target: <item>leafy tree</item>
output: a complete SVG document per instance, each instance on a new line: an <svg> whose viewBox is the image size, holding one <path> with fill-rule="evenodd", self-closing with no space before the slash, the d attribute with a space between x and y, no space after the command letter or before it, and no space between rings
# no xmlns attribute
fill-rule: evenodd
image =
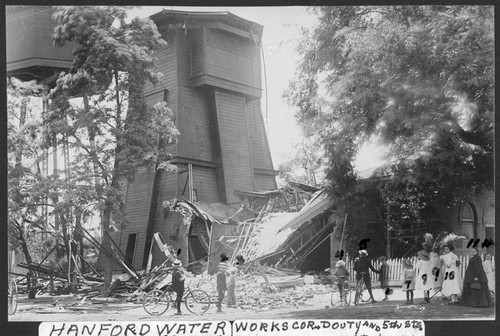
<svg viewBox="0 0 500 336"><path fill-rule="evenodd" d="M32 188L43 180L36 159L41 148L39 132L40 120L35 119L35 114L30 103L30 98L41 93L42 88L34 82L25 83L14 78L7 78L7 119L8 131L7 136L8 198L8 216L9 242L15 247L19 247L25 256L27 262L32 263L33 259L28 242L30 234L38 227L42 227L43 223L39 209L34 203L42 203L41 194Z"/></svg>
<svg viewBox="0 0 500 336"><path fill-rule="evenodd" d="M138 168L144 165L154 165L158 168L169 168L167 147L173 144L178 133L172 120L171 112L164 102L148 107L144 100L143 89L147 83L156 84L162 75L155 70L152 54L165 44L151 20L135 18L128 23L126 19L126 7L114 7L74 6L70 7L58 7L54 16L57 22L54 34L55 44L61 46L68 42L77 42L74 52L75 60L68 73L62 73L57 80L57 86L51 93L54 109L48 128L55 133L65 134L71 146L77 153L74 178L87 181L82 185L88 190L77 189L73 193L87 200L93 199L99 201L101 210L101 225L104 231L109 233L113 221L121 222L124 214L124 196L121 183L132 180ZM109 287L114 266L112 260L106 258L105 297ZM102 244L104 249L110 251L110 238L105 233ZM69 103L72 96L82 97L81 104ZM93 186L96 195L89 195L89 186ZM83 207L77 207L75 212L82 213ZM96 178L94 183L89 184L89 178ZM73 207L80 202L73 202Z"/></svg>
<svg viewBox="0 0 500 336"><path fill-rule="evenodd" d="M352 192L355 179L352 162L359 148L373 136L378 136L390 149L390 164L383 173L392 176L381 192L386 202L403 204L409 215L417 217L428 204L449 205L493 187L494 93L494 19L492 6L339 6L335 7L319 7L314 9L319 18L319 25L307 33L300 48L302 58L296 77L285 94L290 104L298 108L297 117L307 134L318 136L324 148L328 162L326 176L333 192L344 196Z"/></svg>
<svg viewBox="0 0 500 336"><path fill-rule="evenodd" d="M317 187L322 186L324 178L324 166L322 154L318 145L311 141L305 139L297 144L295 155L290 159L280 164L279 169L280 173L280 177L287 181L297 182Z"/></svg>

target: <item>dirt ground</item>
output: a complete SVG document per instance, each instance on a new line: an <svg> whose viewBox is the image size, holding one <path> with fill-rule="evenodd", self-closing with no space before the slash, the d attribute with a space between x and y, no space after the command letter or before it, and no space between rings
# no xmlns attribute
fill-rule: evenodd
<svg viewBox="0 0 500 336"><path fill-rule="evenodd" d="M9 317L9 321L158 321L172 320L185 321L233 321L241 319L386 319L453 320L491 320L495 318L495 307L476 308L459 305L449 305L447 300L438 294L428 303L423 303L423 296L415 293L414 305L406 305L404 295L400 290L396 289L388 301L380 301L383 297L381 289L374 289L374 296L378 302L347 306L331 305L329 294L319 294L302 302L298 307L281 309L257 308L252 309L230 308L223 307L223 313L217 313L214 303L204 315L194 315L190 313L183 307L183 316L174 315L175 311L171 308L164 314L158 317L148 315L140 304L116 300L102 301L96 304L88 304L81 306L65 304L63 299L57 305L45 298L30 300L20 298L17 312Z"/></svg>

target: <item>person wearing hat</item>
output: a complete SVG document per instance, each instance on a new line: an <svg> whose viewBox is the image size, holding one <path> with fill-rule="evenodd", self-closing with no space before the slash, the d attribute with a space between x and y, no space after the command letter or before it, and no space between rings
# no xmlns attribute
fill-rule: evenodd
<svg viewBox="0 0 500 336"><path fill-rule="evenodd" d="M370 296L371 302L373 303L378 302L374 298L372 293L371 282L369 271L372 270L375 274L380 272L372 266L371 262L368 258L368 254L366 250L362 249L363 250L359 250L359 257L355 259L353 268L356 273L356 280L359 280L363 278L366 287ZM359 297L355 297L354 303L357 304L358 298Z"/></svg>
<svg viewBox="0 0 500 336"><path fill-rule="evenodd" d="M407 300L406 304L413 304L413 301L415 285L416 272L413 268L413 264L410 258L406 258L403 263L403 268L401 276L402 284L402 290L406 292L406 296Z"/></svg>
<svg viewBox="0 0 500 336"><path fill-rule="evenodd" d="M175 259L172 264L173 268L172 279L172 289L176 294L176 298L175 302L177 310L177 313L174 315L181 315L182 313L180 308L181 304L182 297L184 293L185 288L184 284L185 280L185 277L183 273L181 268L182 264L180 260Z"/></svg>
<svg viewBox="0 0 500 336"><path fill-rule="evenodd" d="M422 290L424 293L424 301L421 303L429 302L430 298L430 290L433 289L432 272L432 266L430 260L430 254L425 250L419 250L417 253L418 259L415 267L416 275L416 284L415 286L416 290Z"/></svg>
<svg viewBox="0 0 500 336"><path fill-rule="evenodd" d="M378 259L381 264L379 270L379 280L381 284L381 288L384 292L384 297L383 301L387 301L389 299L388 295L392 294L392 290L389 285L389 265L387 264L387 260L385 256L382 256Z"/></svg>
<svg viewBox="0 0 500 336"><path fill-rule="evenodd" d="M216 274L217 288L218 293L217 312L222 312L222 302L224 298L226 291L227 291L226 274L228 270L228 266L227 261L228 260L227 256L223 253L220 257L220 262L218 265L218 270Z"/></svg>
<svg viewBox="0 0 500 336"><path fill-rule="evenodd" d="M464 277L463 292L462 290L461 303L464 305L475 307L488 307L492 305L492 300L487 277L482 265L482 261L477 247L472 247L470 250L471 256Z"/></svg>
<svg viewBox="0 0 500 336"><path fill-rule="evenodd" d="M450 304L458 304L458 295L460 295L462 291L462 282L460 272L458 267L459 263L459 257L453 252L455 247L451 244L449 244L444 246L444 253L441 257L441 261L443 269L443 274L444 276L442 286L442 294L450 297Z"/></svg>
<svg viewBox="0 0 500 336"><path fill-rule="evenodd" d="M345 305L344 300L343 286L346 280L347 281L348 281L349 273L345 266L346 265L344 261L342 260L338 260L335 265L336 269L334 274L337 278L338 282L338 286L341 304L341 305Z"/></svg>

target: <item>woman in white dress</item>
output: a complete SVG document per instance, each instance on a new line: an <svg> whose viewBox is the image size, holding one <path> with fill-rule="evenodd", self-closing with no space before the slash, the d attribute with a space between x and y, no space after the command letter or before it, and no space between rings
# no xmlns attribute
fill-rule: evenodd
<svg viewBox="0 0 500 336"><path fill-rule="evenodd" d="M431 275L432 288L436 291L440 290L442 288L443 276L443 275L439 253L439 249L435 248L431 253L430 251L430 263L431 271L432 277Z"/></svg>
<svg viewBox="0 0 500 336"><path fill-rule="evenodd" d="M434 282L432 278L432 266L430 262L430 256L428 252L424 250L417 251L418 258L415 269L416 273L416 290L422 290L424 293L424 302L429 302L430 298L430 290L433 289L433 284Z"/></svg>
<svg viewBox="0 0 500 336"><path fill-rule="evenodd" d="M462 288L462 283L459 269L457 263L459 260L457 255L453 252L454 248L453 244L449 244L444 246L444 253L441 257L443 276L442 294L450 297L450 304L454 304L458 303L458 295L461 294Z"/></svg>
<svg viewBox="0 0 500 336"><path fill-rule="evenodd" d="M494 263L492 262L492 258L491 254L487 253L484 258L483 264L483 268L486 274L486 275L488 282L488 286L490 291L495 292L495 274Z"/></svg>

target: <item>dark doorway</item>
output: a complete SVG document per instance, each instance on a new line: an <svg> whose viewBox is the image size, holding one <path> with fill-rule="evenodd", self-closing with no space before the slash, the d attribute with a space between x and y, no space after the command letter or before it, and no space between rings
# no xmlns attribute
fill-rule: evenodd
<svg viewBox="0 0 500 336"><path fill-rule="evenodd" d="M137 234L133 233L135 234L129 234L127 244L126 252L125 257L127 265L132 265L133 263L133 258L135 253L135 249L137 237Z"/></svg>

